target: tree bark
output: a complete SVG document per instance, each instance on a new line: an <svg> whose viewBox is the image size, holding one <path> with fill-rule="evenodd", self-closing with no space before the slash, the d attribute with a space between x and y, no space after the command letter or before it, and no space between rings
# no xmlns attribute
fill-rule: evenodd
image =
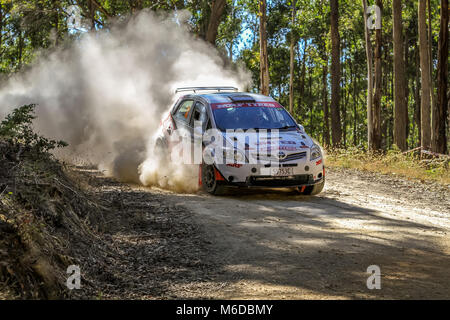
<svg viewBox="0 0 450 320"><path fill-rule="evenodd" d="M296 40L295 42L294 29L295 24L296 8L296 0L292 0L292 8L291 27L290 48L290 72L289 93L289 111L292 115L293 113L294 97L294 88L293 90L294 82L294 62L295 46Z"/></svg>
<svg viewBox="0 0 450 320"><path fill-rule="evenodd" d="M367 11L367 0L362 0L363 4L364 15L365 33L366 52L367 66L367 121L368 147L370 150L373 149L372 143L373 141L373 127L372 110L373 88L373 72L372 68L373 64L372 59L372 50L369 31L367 23L368 18Z"/></svg>
<svg viewBox="0 0 450 320"><path fill-rule="evenodd" d="M2 58L2 44L3 38L2 40L3 24L3 9L1 1L0 4L0 62Z"/></svg>
<svg viewBox="0 0 450 320"><path fill-rule="evenodd" d="M142 0L129 0L130 5L131 13L134 13L133 14L143 9L143 5Z"/></svg>
<svg viewBox="0 0 450 320"><path fill-rule="evenodd" d="M259 10L260 22L259 26L260 46L260 86L261 94L265 95L269 95L269 75L268 60L267 45L266 22L266 0L259 0Z"/></svg>
<svg viewBox="0 0 450 320"><path fill-rule="evenodd" d="M421 79L421 142L421 146L428 150L431 144L431 113L430 106L431 100L429 62L427 43L427 34L426 11L426 0L419 0L418 16L419 20L419 39L420 57Z"/></svg>
<svg viewBox="0 0 450 320"><path fill-rule="evenodd" d="M332 141L333 147L341 147L342 132L340 116L340 109L339 107L340 99L340 39L338 26L339 13L338 0L330 0L331 14L330 18L331 28L332 55L331 70L331 121Z"/></svg>
<svg viewBox="0 0 450 320"><path fill-rule="evenodd" d="M428 49L429 65L430 87L430 100L431 110L432 114L436 106L436 102L434 89L433 68L432 42L432 27L431 8L431 4L430 0L427 0L428 18ZM433 140L433 131L431 131L431 140ZM433 116L431 117L432 125L433 127Z"/></svg>
<svg viewBox="0 0 450 320"><path fill-rule="evenodd" d="M393 0L393 31L394 53L394 142L400 150L405 151L407 148L407 139L406 135L407 131L406 126L407 114L405 73L404 52L403 44L402 9L401 0Z"/></svg>
<svg viewBox="0 0 450 320"><path fill-rule="evenodd" d="M20 28L19 33L19 40L18 38L19 43L18 44L19 48L18 62L18 66L17 70L20 70L22 67L23 54L24 44L24 37L23 32Z"/></svg>
<svg viewBox="0 0 450 320"><path fill-rule="evenodd" d="M54 16L55 34L54 34L55 36L53 45L56 47L59 45L59 16L60 4L58 1L54 1L53 4Z"/></svg>
<svg viewBox="0 0 450 320"><path fill-rule="evenodd" d="M213 0L211 6L211 12L207 29L206 34L205 40L215 46L216 38L217 38L218 30L226 4L226 0Z"/></svg>
<svg viewBox="0 0 450 320"><path fill-rule="evenodd" d="M448 86L448 64L449 42L449 32L448 28L449 22L449 13L448 0L440 0L441 7L440 16L440 28L438 50L437 82L437 97L435 106L433 108L433 130L432 151L443 154L447 153L446 122L448 115L448 98L447 94Z"/></svg>
<svg viewBox="0 0 450 320"><path fill-rule="evenodd" d="M91 23L91 31L95 31L95 8L96 6L93 0L90 0L88 3L89 18Z"/></svg>
<svg viewBox="0 0 450 320"><path fill-rule="evenodd" d="M382 68L381 64L382 46L382 28L375 30L376 35L376 39L374 56L375 60L375 82L373 103L372 112L373 128L372 138L373 140L371 144L373 150L377 150L381 149L381 112L382 80ZM382 10L382 0L377 0L376 3L378 7ZM381 24L381 17L377 17L379 18Z"/></svg>
<svg viewBox="0 0 450 320"><path fill-rule="evenodd" d="M421 98L420 91L421 93L420 78L420 71L418 67L419 65L420 67L420 57L419 50L417 44L417 42L415 42L415 63L417 67L416 69L415 82L415 88L414 92L415 98L414 97L415 102L414 113L414 120L416 123L418 131L418 142L417 146L421 146Z"/></svg>
<svg viewBox="0 0 450 320"><path fill-rule="evenodd" d="M322 71L322 100L324 117L323 136L323 143L326 148L330 145L329 121L329 116L328 99L327 84L327 80L328 70L327 61L323 64Z"/></svg>

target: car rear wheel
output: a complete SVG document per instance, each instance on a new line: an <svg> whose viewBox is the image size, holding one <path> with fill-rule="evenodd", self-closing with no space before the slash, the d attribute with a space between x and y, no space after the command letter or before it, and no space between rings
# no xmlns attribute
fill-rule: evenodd
<svg viewBox="0 0 450 320"><path fill-rule="evenodd" d="M300 187L298 187L298 190L300 194L305 195L311 195L313 196L318 194L323 190L325 183L325 178L323 178L323 180L319 183L312 186L307 186L306 188ZM303 189L303 191L301 190Z"/></svg>
<svg viewBox="0 0 450 320"><path fill-rule="evenodd" d="M215 168L213 165L209 165L203 164L202 167L201 173L202 185L203 189L207 192L214 195L219 195L224 193L225 192L225 188L222 184L221 186L219 181L217 181L216 175Z"/></svg>

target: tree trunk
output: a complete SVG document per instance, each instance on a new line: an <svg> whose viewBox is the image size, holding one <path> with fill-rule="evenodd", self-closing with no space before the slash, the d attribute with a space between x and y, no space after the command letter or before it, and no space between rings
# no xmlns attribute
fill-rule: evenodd
<svg viewBox="0 0 450 320"><path fill-rule="evenodd" d="M16 70L20 70L22 66L23 55L24 39L23 33L21 29L20 29L19 33L19 37L18 42L19 40L18 47L19 45L18 64L18 69Z"/></svg>
<svg viewBox="0 0 450 320"><path fill-rule="evenodd" d="M320 53L322 60L322 97L323 119L323 137L322 142L324 147L328 148L330 145L330 132L329 117L328 94L328 79L327 81L328 73L328 57L327 53L326 44L328 36L327 19L326 15L324 13L325 0L321 0L321 4L319 9L319 13L323 20L322 22L321 35L321 42L319 46Z"/></svg>
<svg viewBox="0 0 450 320"><path fill-rule="evenodd" d="M2 4L0 1L0 62L2 59L2 44L3 38L2 40L3 24L3 11Z"/></svg>
<svg viewBox="0 0 450 320"><path fill-rule="evenodd" d="M347 139L347 111L348 95L348 91L346 90L347 82L347 71L346 73L347 68L344 68L344 64L341 64L341 73L343 80L343 84L341 87L341 92L342 102L341 109L342 113L341 117L342 123L342 141L341 146L346 149L347 142L346 137ZM348 47L344 39L343 47ZM346 56L344 56L342 60L347 61L348 60Z"/></svg>
<svg viewBox="0 0 450 320"><path fill-rule="evenodd" d="M404 55L402 27L402 7L401 0L393 0L393 31L394 53L394 142L400 150L404 151L407 149L406 136L407 131L406 126L407 113L406 94L405 72Z"/></svg>
<svg viewBox="0 0 450 320"><path fill-rule="evenodd" d="M327 61L323 64L322 71L322 99L324 118L323 137L323 141L324 147L328 147L330 144L329 122L329 113L328 102L327 81L328 69L327 65Z"/></svg>
<svg viewBox="0 0 450 320"><path fill-rule="evenodd" d="M431 9L431 5L430 0L427 0L428 16L428 48L429 64L430 86L431 111L432 113L436 106L436 102L434 90L433 68L432 42L432 28ZM433 139L433 132L431 129L431 142ZM433 117L431 118L432 124L431 124L433 127Z"/></svg>
<svg viewBox="0 0 450 320"><path fill-rule="evenodd" d="M299 88L299 109L302 108L304 101L305 86L306 66L306 59L307 43L305 39L304 38L303 54L301 58L302 64L300 75ZM300 59L300 54L299 57ZM301 111L300 109L299 112Z"/></svg>
<svg viewBox="0 0 450 320"><path fill-rule="evenodd" d="M420 84L420 71L418 67L420 64L419 50L417 44L417 42L415 42L415 63L417 67L416 69L415 84L415 90L414 92L415 96L414 101L415 99L414 119L416 123L418 131L418 141L419 139L417 146L421 146L421 100L420 91L421 93Z"/></svg>
<svg viewBox="0 0 450 320"><path fill-rule="evenodd" d="M372 138L373 140L371 144L373 150L377 150L381 149L381 112L382 80L381 56L382 54L382 28L376 30L376 40L374 56L375 60L375 82L373 103L372 112L373 128ZM382 0L377 0L376 3L382 10ZM379 17L380 21L381 24L381 17Z"/></svg>
<svg viewBox="0 0 450 320"><path fill-rule="evenodd" d="M295 46L296 40L295 42L294 29L295 24L296 8L296 0L292 0L292 8L291 27L290 48L290 81L289 86L290 84L289 99L289 111L292 115L293 113L294 97L294 91L293 87L294 83L294 62Z"/></svg>
<svg viewBox="0 0 450 320"><path fill-rule="evenodd" d="M59 45L59 7L60 3L56 1L53 3L54 7L53 6L54 14L54 18L55 32L54 36L55 36L53 45L56 47Z"/></svg>
<svg viewBox="0 0 450 320"><path fill-rule="evenodd" d="M437 82L437 100L435 105L433 108L433 131L432 150L435 152L445 154L447 151L446 124L448 113L448 98L447 94L448 82L448 64L449 42L449 32L448 28L449 22L449 15L448 0L441 0L440 23L440 28L438 50Z"/></svg>
<svg viewBox="0 0 450 320"><path fill-rule="evenodd" d="M94 2L94 0L89 0L88 5L89 17L91 24L91 31L94 31L95 29L95 10L96 6Z"/></svg>
<svg viewBox="0 0 450 320"><path fill-rule="evenodd" d="M142 0L129 0L131 11L133 14L143 9L143 5Z"/></svg>
<svg viewBox="0 0 450 320"><path fill-rule="evenodd" d="M373 66L372 57L372 49L370 39L369 31L367 23L368 18L367 11L367 0L363 0L364 19L365 27L365 38L366 48L367 70L367 118L368 148L373 149L372 143L374 138L372 136L373 132L372 105L373 93L373 75L372 64Z"/></svg>
<svg viewBox="0 0 450 320"><path fill-rule="evenodd" d="M358 122L357 102L358 102L359 99L355 99L358 97L356 85L360 82L359 79L359 75L355 70L355 74L356 80L354 83L354 92L353 90L355 100L354 103L354 135L353 142L354 146L357 146L359 143L357 126Z"/></svg>
<svg viewBox="0 0 450 320"><path fill-rule="evenodd" d="M267 45L266 22L266 0L260 0L259 3L260 23L259 27L260 43L260 86L261 94L265 95L269 95L269 75L268 62Z"/></svg>
<svg viewBox="0 0 450 320"><path fill-rule="evenodd" d="M339 13L338 0L330 0L331 11L331 15L330 19L331 25L332 58L331 67L331 118L332 140L333 147L338 147L341 145L342 133L340 117L340 110L339 108L340 98L340 39L338 25Z"/></svg>
<svg viewBox="0 0 450 320"><path fill-rule="evenodd" d="M426 0L419 0L418 16L419 20L419 39L420 57L421 79L421 142L421 146L429 150L431 143L431 127L430 102L431 104L429 61L427 43L427 34L426 11Z"/></svg>
<svg viewBox="0 0 450 320"><path fill-rule="evenodd" d="M408 66L410 62L409 61L410 58L409 53L409 42L408 35L406 32L404 35L403 49L404 53L404 59L403 57L405 71L404 78L404 86L405 102L405 113L404 117L405 123L405 131L406 147L408 150L408 141L410 125L409 116L409 93L410 95L409 87L409 83L410 79L408 77L406 66Z"/></svg>
<svg viewBox="0 0 450 320"><path fill-rule="evenodd" d="M308 69L308 84L309 88L308 95L308 104L310 107L310 114L309 127L309 131L312 135L314 129L313 122L314 109L314 105L312 102L312 78L313 68L311 65Z"/></svg>
<svg viewBox="0 0 450 320"><path fill-rule="evenodd" d="M213 0L211 6L211 12L207 29L206 34L205 40L215 46L215 44L218 32L218 28L220 24L221 20L226 4L226 0Z"/></svg>

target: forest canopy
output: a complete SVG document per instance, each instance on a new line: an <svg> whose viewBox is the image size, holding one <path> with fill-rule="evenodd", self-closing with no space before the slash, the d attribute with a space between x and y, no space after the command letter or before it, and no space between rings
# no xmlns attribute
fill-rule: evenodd
<svg viewBox="0 0 450 320"><path fill-rule="evenodd" d="M191 14L187 22L191 33L216 47L224 59L245 65L252 75L253 87L248 90L271 95L290 111L312 136L317 137L324 146L355 147L374 150L390 150L394 145L404 151L418 147L444 154L449 151L448 24L448 0L416 0L412 1L390 0L362 1L334 0L259 0L169 0L165 1L129 0L0 0L0 72L4 79L23 70L43 51L66 45L80 38L84 33L107 29L117 21L128 19L141 10L163 11L174 13L186 10ZM81 15L80 21L73 20L74 9Z"/></svg>

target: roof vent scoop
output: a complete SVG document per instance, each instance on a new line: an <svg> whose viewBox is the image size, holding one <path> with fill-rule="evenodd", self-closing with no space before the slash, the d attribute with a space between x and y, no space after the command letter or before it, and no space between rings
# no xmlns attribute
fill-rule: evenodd
<svg viewBox="0 0 450 320"><path fill-rule="evenodd" d="M228 96L231 101L237 103L246 103L244 102L250 103L254 103L255 101L256 100L252 97L248 95L240 95L234 94Z"/></svg>

